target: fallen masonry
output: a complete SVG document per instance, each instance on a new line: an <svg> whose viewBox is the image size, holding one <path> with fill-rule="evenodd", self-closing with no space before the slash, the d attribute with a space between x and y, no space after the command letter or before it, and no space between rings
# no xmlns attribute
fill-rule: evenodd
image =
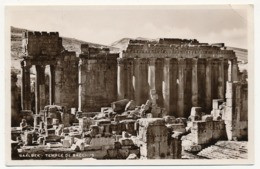
<svg viewBox="0 0 260 169"><path fill-rule="evenodd" d="M196 40L174 39L160 39L154 42L139 40L131 40L126 49L120 53L111 53L108 48L98 48L85 44L81 44L81 52L78 57L75 52L65 50L62 44L62 39L57 32L24 32L23 37L23 59L21 63L22 84L21 89L21 110L16 118L12 118L12 124L20 122L19 127L12 128L12 159L82 159L86 158L103 159L179 159L184 158L183 153L190 157L211 158L208 152L221 152L215 147L221 145L223 149L227 148L230 142L239 142L248 139L248 86L246 76L240 72L235 54L232 50L227 50L224 45L219 45L200 43ZM35 68L34 92L32 94L30 71ZM12 88L15 88L16 77L12 75ZM44 74L48 66L48 80ZM226 145L218 141L227 141ZM232 155L228 158L241 157ZM226 157L224 154L217 157Z"/></svg>
<svg viewBox="0 0 260 169"><path fill-rule="evenodd" d="M14 156L24 154L41 153L36 158L44 159L54 157L43 154L52 154L57 151L60 155L53 158L73 158L81 153L83 158L110 159L176 159L181 158L181 141L178 133L180 133L180 127L173 127L174 125L179 126L185 130L185 127L181 120L176 120L175 117L168 116L163 118L152 118L151 112L156 103L151 104L149 100L144 104L140 106L135 106L133 100L121 100L116 102L111 103L111 107L102 108L101 112L92 117L87 117L83 114L79 115L71 113L64 113L62 106L53 105L45 106L44 111L41 111L40 114L34 115L34 123L33 127L23 128L27 126L25 118L22 120L20 129L22 134L12 133L14 138L16 137L17 149L18 153L13 153Z"/></svg>
<svg viewBox="0 0 260 169"><path fill-rule="evenodd" d="M100 112L90 117L85 114L80 112L75 113L63 112L62 106L52 105L45 106L44 110L34 116L34 120L33 127L26 123L24 118L19 127L12 131L12 137L14 141L12 144L14 158L31 158L31 156L27 157L23 154L38 154L36 158L43 159L53 158L72 159L92 158L99 159L181 159L184 151L202 156L209 157L208 151L217 153L217 151L215 143L220 140L245 140L247 131L247 125L244 119L239 118L243 112L243 105L239 104L242 95L246 92L243 88L245 85L239 82L227 82L227 89L226 98L234 100L232 104L225 102L221 99L214 99L212 102L213 108L210 114L205 114L200 107L192 107L189 118L169 116L158 117L159 112L155 118L153 112L157 110L161 112L161 108L158 107L156 101L153 97L144 104L140 106L136 106L133 100L121 100L111 103L111 107L103 107ZM225 157L225 155L218 155L218 158ZM154 95L153 90L150 95ZM55 157L55 152L59 154ZM246 154L241 156L243 159ZM229 158L236 157L231 155ZM44 154L50 154L48 157ZM213 145L210 149L209 145ZM228 150L222 151L226 153Z"/></svg>

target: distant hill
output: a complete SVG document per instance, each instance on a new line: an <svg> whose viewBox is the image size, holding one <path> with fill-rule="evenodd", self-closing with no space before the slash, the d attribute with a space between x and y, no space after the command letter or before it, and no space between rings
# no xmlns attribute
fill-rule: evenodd
<svg viewBox="0 0 260 169"><path fill-rule="evenodd" d="M125 50L126 50L126 49L128 45L130 40L141 40L154 41L158 41L155 39L151 39L140 37L136 38L123 38L117 41L113 42L110 46L117 48L121 49L120 50L120 51Z"/></svg>
<svg viewBox="0 0 260 169"><path fill-rule="evenodd" d="M239 62L240 61L247 63L248 61L248 51L245 49L240 48L232 47L227 46L226 48L229 50L233 50L235 53Z"/></svg>
<svg viewBox="0 0 260 169"><path fill-rule="evenodd" d="M20 69L20 63L22 52L22 32L27 31L26 29L14 27L11 27L11 54L12 68L15 69ZM90 44L88 45L92 47L103 48L109 48L112 53L116 53L120 51L121 50L115 47L99 44L88 42L81 40L76 39L74 38L62 37L62 43L65 49L69 51L74 51L78 54L80 54L80 48L81 44Z"/></svg>

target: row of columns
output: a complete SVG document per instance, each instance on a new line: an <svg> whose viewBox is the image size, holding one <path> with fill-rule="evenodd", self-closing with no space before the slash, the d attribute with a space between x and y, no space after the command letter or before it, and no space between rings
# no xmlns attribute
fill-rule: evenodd
<svg viewBox="0 0 260 169"><path fill-rule="evenodd" d="M44 108L48 103L46 99L46 91L45 80L46 80L45 76L45 72L46 66L44 65L35 65L36 76L35 81L35 90L34 88L35 94L35 113L38 114L40 110L43 110ZM22 73L21 94L21 102L22 110L32 110L32 105L31 107L32 102L31 93L31 85L30 70L32 66L29 61L22 61L21 63ZM49 102L50 104L54 103L55 95L55 67L52 65L50 65L49 84Z"/></svg>
<svg viewBox="0 0 260 169"><path fill-rule="evenodd" d="M151 90L156 90L158 97L158 105L165 108L170 115L174 115L179 117L188 115L191 107L194 106L198 106L205 107L206 112L211 110L211 105L212 99L224 98L226 81L238 81L238 67L236 59L229 59L231 60L208 58L209 59L197 58L118 58L118 68L117 73L118 99L126 98L135 100L138 105L145 103L147 99L149 99ZM45 66L41 65L35 65L36 69L35 102L36 113L38 113L47 103L45 95ZM30 72L31 64L27 61L21 61L22 73L22 110L31 110L31 95ZM55 102L55 88L59 88L55 83L55 71L56 69L54 65L50 65L50 74L49 103L52 104ZM81 72L81 63L78 68L79 77L79 86L78 97L81 98L82 93ZM78 110L81 111L82 100L78 99Z"/></svg>
<svg viewBox="0 0 260 169"><path fill-rule="evenodd" d="M211 107L212 99L224 99L225 91L225 84L228 79L228 60L223 58L207 58L209 59L201 58L144 58L118 58L118 99L128 98L129 99L134 99L138 105L144 104L149 97L149 90L156 90L159 97L158 102L159 106L164 107L169 115L173 115L179 117L185 117L189 115L191 107L198 106L203 107L206 112L211 111ZM231 76L234 80L238 70L236 60L232 58L230 68L232 71Z"/></svg>

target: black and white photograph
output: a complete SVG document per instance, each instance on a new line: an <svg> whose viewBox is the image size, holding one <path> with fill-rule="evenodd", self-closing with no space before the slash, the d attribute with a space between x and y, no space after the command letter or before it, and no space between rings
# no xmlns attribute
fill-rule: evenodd
<svg viewBox="0 0 260 169"><path fill-rule="evenodd" d="M10 95L5 113L7 137L5 146L7 147L6 159L13 165L42 164L62 165L72 163L78 165L98 164L100 160L109 165L111 160L115 164L154 164L154 163L175 165L195 162L201 164L253 164L254 128L253 109L249 107L253 100L252 95L253 35L253 5L245 4L238 5L226 4L211 5L90 5L10 6L5 6L5 37L8 44L5 57L7 61L8 77L10 86L6 92Z"/></svg>

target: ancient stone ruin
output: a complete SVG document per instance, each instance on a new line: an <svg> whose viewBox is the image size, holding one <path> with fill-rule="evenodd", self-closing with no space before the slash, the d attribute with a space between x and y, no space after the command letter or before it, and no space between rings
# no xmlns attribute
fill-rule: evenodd
<svg viewBox="0 0 260 169"><path fill-rule="evenodd" d="M161 39L157 41L130 40L127 49L119 53L111 53L108 48L96 48L86 44L81 44L81 52L78 56L75 51L66 51L62 45L62 39L57 32L28 32L23 33L23 59L21 63L22 72L21 109L19 116L21 120L20 127L12 129L12 158L17 159L31 159L22 155L33 152L41 152L36 159L60 158L65 159L81 159L85 158L108 159L183 159L183 152L197 153L220 140L246 140L248 124L247 91L247 81L243 73L239 72L236 55L232 50L226 50L224 46L202 43L196 40L176 39ZM35 69L36 75L34 87L35 95L31 95L31 86L30 69ZM17 99L14 94L19 92L12 88L13 100ZM16 82L16 78L12 76L12 82ZM58 151L59 155L54 155Z"/></svg>

